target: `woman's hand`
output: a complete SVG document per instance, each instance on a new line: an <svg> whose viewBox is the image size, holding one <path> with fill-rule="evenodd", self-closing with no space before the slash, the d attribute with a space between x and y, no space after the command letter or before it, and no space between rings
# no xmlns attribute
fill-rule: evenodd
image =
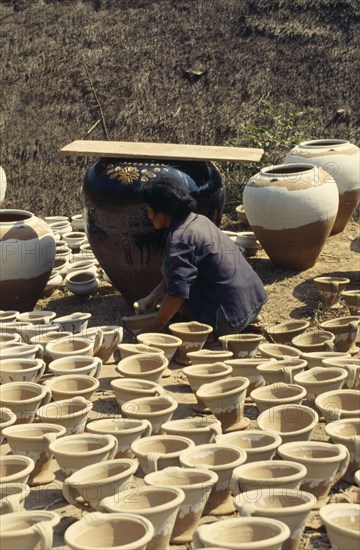
<svg viewBox="0 0 360 550"><path fill-rule="evenodd" d="M137 334L148 332L157 332L161 330L166 324L177 312L181 307L184 301L183 298L176 297L168 294L165 294L158 312L154 319L145 325Z"/></svg>

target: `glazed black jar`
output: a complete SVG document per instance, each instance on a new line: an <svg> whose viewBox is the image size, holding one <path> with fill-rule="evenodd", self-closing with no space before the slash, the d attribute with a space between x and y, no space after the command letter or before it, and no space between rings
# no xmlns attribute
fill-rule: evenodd
<svg viewBox="0 0 360 550"><path fill-rule="evenodd" d="M155 230L147 215L145 205L140 202L140 190L150 181L155 181L160 175L169 174L187 187L197 202L197 212L209 217L216 225L220 224L225 198L225 191L220 174L212 162L194 161L132 160L101 158L92 165L85 176L82 188L83 213L88 240L96 257L113 284L128 301L132 302L148 294L161 280L160 270L165 246L165 230Z"/></svg>

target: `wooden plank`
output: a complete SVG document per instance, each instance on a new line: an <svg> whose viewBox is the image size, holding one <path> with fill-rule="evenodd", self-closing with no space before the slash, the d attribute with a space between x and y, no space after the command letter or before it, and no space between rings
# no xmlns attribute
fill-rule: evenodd
<svg viewBox="0 0 360 550"><path fill-rule="evenodd" d="M137 142L79 140L71 143L62 148L60 151L63 155L98 157L155 159L174 160L191 160L195 161L204 160L211 160L227 162L258 162L264 153L263 149L255 148L232 147L197 145L182 144Z"/></svg>

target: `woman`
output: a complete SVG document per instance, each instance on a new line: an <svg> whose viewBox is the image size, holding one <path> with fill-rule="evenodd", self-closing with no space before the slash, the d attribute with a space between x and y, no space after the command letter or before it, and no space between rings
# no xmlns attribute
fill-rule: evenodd
<svg viewBox="0 0 360 550"><path fill-rule="evenodd" d="M184 305L189 309L193 319L211 325L215 330L216 336L242 331L257 318L262 306L267 300L267 295L260 279L245 259L236 245L214 224L205 216L193 213L196 203L187 190L175 180L164 178L163 180L147 183L142 192L142 200L146 203L148 216L156 229L168 228L165 255L162 267L163 280L149 295L134 304L136 311L143 313L156 310L156 306L161 302L161 306L153 320L143 328L141 332L155 332L161 330Z"/></svg>

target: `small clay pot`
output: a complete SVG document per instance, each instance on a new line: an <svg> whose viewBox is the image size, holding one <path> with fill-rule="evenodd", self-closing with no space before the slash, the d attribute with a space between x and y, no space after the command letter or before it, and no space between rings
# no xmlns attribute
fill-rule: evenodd
<svg viewBox="0 0 360 550"><path fill-rule="evenodd" d="M97 275L92 272L94 271L82 271L80 272L71 272L66 275L65 280L65 285L69 291L76 295L82 296L92 294L97 290L98 286L98 280Z"/></svg>
<svg viewBox="0 0 360 550"><path fill-rule="evenodd" d="M307 361L307 368L310 369L314 367L323 366L323 360L330 360L334 359L347 357L351 357L349 353L344 353L332 351L333 352L304 352L301 354L301 358Z"/></svg>
<svg viewBox="0 0 360 550"><path fill-rule="evenodd" d="M68 358L72 356L92 356L94 347L93 343L89 342L85 339L80 337L74 337L72 338L61 338L55 341L50 341L46 346L46 352L51 356L52 360L63 358Z"/></svg>
<svg viewBox="0 0 360 550"><path fill-rule="evenodd" d="M23 550L32 550L36 548L43 549L48 549L53 547L53 529L60 521L60 515L54 512L49 511L31 510L11 513L6 515L6 529L2 530L1 537L2 548L9 550L17 550L20 548Z"/></svg>
<svg viewBox="0 0 360 550"><path fill-rule="evenodd" d="M52 323L56 316L56 313L52 311L40 310L35 310L37 311L32 311L20 313L15 317L18 322L28 322L34 325L43 324L48 324Z"/></svg>
<svg viewBox="0 0 360 550"><path fill-rule="evenodd" d="M259 351L261 355L268 358L281 360L284 359L299 358L301 355L301 351L295 348L288 345L278 344L264 343L259 345Z"/></svg>
<svg viewBox="0 0 360 550"><path fill-rule="evenodd" d="M12 359L0 360L0 383L3 384L9 382L36 382L41 378L45 370L45 362L40 359Z"/></svg>
<svg viewBox="0 0 360 550"><path fill-rule="evenodd" d="M297 336L303 333L310 325L309 321L301 320L291 320L286 322L278 323L269 326L264 329L267 336L272 342L284 345L291 345L292 339Z"/></svg>
<svg viewBox="0 0 360 550"><path fill-rule="evenodd" d="M325 431L333 443L343 445L349 450L350 460L347 470L343 476L343 479L349 483L353 484L355 480L355 473L358 469L360 464L360 419L356 418L348 418L350 419L338 420L329 423L325 425Z"/></svg>
<svg viewBox="0 0 360 550"><path fill-rule="evenodd" d="M348 550L358 548L359 538L360 504L351 503L338 503L334 504L328 504L322 507L319 512L322 523L325 525L327 535L332 548L340 550Z"/></svg>
<svg viewBox="0 0 360 550"><path fill-rule="evenodd" d="M259 335L253 334L248 334L243 333L239 334L233 334L221 336L219 337L219 341L221 342L223 349L230 350L233 354L234 358L254 357L256 354L260 343L263 339L263 337Z"/></svg>
<svg viewBox="0 0 360 550"><path fill-rule="evenodd" d="M341 307L340 298L341 300L341 293L346 290L346 286L350 283L350 279L345 277L325 276L321 276L313 279L317 290L324 304L328 307L334 309Z"/></svg>
<svg viewBox="0 0 360 550"><path fill-rule="evenodd" d="M127 402L144 397L154 397L166 394L166 391L158 384L147 380L128 378L116 378L110 381L110 384L120 409Z"/></svg>
<svg viewBox="0 0 360 550"><path fill-rule="evenodd" d="M154 347L158 349L162 349L169 363L173 357L175 353L182 344L182 340L176 336L172 335L157 333L144 333L136 336L139 343L147 345Z"/></svg>
<svg viewBox="0 0 360 550"><path fill-rule="evenodd" d="M83 433L79 434L65 436L51 442L49 448L54 455L65 477L67 477L85 467L99 462L113 459L117 452L117 439L111 435L105 434L106 435L97 434Z"/></svg>
<svg viewBox="0 0 360 550"><path fill-rule="evenodd" d="M168 365L168 361L164 355L156 354L144 354L134 355L121 360L116 367L116 371L122 376L126 378L144 379L156 383L160 383L163 373Z"/></svg>
<svg viewBox="0 0 360 550"><path fill-rule="evenodd" d="M133 489L121 491L112 497L107 497L102 500L100 505L103 510L109 512L134 513L146 518L151 522L154 528L154 536L147 546L147 550L168 550L171 535L179 509L185 498L184 492L180 489L176 487L158 487L144 486L137 490L135 498L131 498Z"/></svg>
<svg viewBox="0 0 360 550"><path fill-rule="evenodd" d="M285 523L290 528L290 537L282 543L282 550L297 550L305 525L306 520L312 508L316 502L316 498L310 493L287 488L285 492L284 489L272 489L271 495L261 495L256 491L250 491L237 495L234 501L236 508L242 517L264 517Z"/></svg>
<svg viewBox="0 0 360 550"><path fill-rule="evenodd" d="M323 505L325 499L329 493L331 486L336 484L342 477L348 468L350 455L346 447L341 444L334 444L316 441L309 441L305 442L296 442L281 444L277 452L282 459L296 462L304 465L307 469L307 473L301 484L301 489L313 494L318 501L312 506L318 509Z"/></svg>
<svg viewBox="0 0 360 550"><path fill-rule="evenodd" d="M16 424L33 422L36 413L39 407L44 406L51 400L51 394L50 390L36 383L30 382L12 382L0 385L0 406L11 409L16 416Z"/></svg>
<svg viewBox="0 0 360 550"><path fill-rule="evenodd" d="M343 353L357 354L360 350L360 348L356 346L356 342L360 320L360 316L349 316L345 317L341 317L320 323L321 328L332 333L335 337L334 346L334 350Z"/></svg>
<svg viewBox="0 0 360 550"><path fill-rule="evenodd" d="M284 541L288 539L290 535L290 530L288 526L280 521L263 517L232 518L222 520L224 521L199 526L194 534L194 549L208 548L216 546L217 548L237 550L263 550L267 549L276 550L281 550Z"/></svg>
<svg viewBox="0 0 360 550"><path fill-rule="evenodd" d="M209 325L204 323L200 323L196 321L190 321L192 322L174 323L169 325L170 332L175 336L181 339L182 343L178 350L178 354L175 359L177 363L184 365L189 365L190 361L187 357L188 352L196 351L202 349L210 333L213 333L213 328Z"/></svg>
<svg viewBox="0 0 360 550"><path fill-rule="evenodd" d="M70 375L68 374L77 375L83 375L98 378L100 374L102 366L102 362L99 358L81 355L73 355L68 357L63 357L53 360L49 363L49 371L53 373L55 376Z"/></svg>
<svg viewBox="0 0 360 550"><path fill-rule="evenodd" d="M0 352L1 360L12 359L30 359L32 360L41 357L43 350L42 346L38 344L34 345L20 342L8 344L4 343L0 345Z"/></svg>
<svg viewBox="0 0 360 550"><path fill-rule="evenodd" d="M213 488L218 480L218 475L210 469L170 467L153 473L147 474L144 479L146 486L175 487L179 488L185 493L185 500L179 505L179 510L172 533L170 541L173 544L185 544L192 541L193 535L200 519L207 501Z"/></svg>
<svg viewBox="0 0 360 550"><path fill-rule="evenodd" d="M0 512L1 516L8 513L19 512L24 510L24 503L25 499L30 493L30 488L27 484L23 483L14 482L10 483L2 483L0 486Z"/></svg>
<svg viewBox="0 0 360 550"><path fill-rule="evenodd" d="M202 400L198 398L196 392L203 384L228 378L232 372L232 367L223 363L206 363L188 366L182 369L188 380L190 386L197 399L197 403L194 407L195 410L204 413L209 411Z"/></svg>
<svg viewBox="0 0 360 550"><path fill-rule="evenodd" d="M266 361L266 359L262 357L256 357L258 358L232 359L226 360L224 363L232 368L231 377L243 377L249 379L249 385L247 390L247 394L246 401L250 401L250 393L256 388L266 384L261 374L257 371L256 367Z"/></svg>
<svg viewBox="0 0 360 550"><path fill-rule="evenodd" d="M318 415L312 408L301 405L280 405L267 409L258 416L257 423L260 429L277 433L282 439L283 443L293 441L305 441L310 439L313 430L319 419Z"/></svg>
<svg viewBox="0 0 360 550"><path fill-rule="evenodd" d="M295 404L301 404L306 396L306 389L300 385L294 384L288 384L280 382L255 389L251 393L251 398L255 403L259 411L262 412L270 408L278 405Z"/></svg>
<svg viewBox="0 0 360 550"><path fill-rule="evenodd" d="M193 417L189 418L168 421L162 425L162 432L167 435L177 435L185 437L192 440L195 445L214 443L217 435L222 434L221 424L218 420L200 417Z"/></svg>
<svg viewBox="0 0 360 550"><path fill-rule="evenodd" d="M73 434L78 434L84 431L88 414L93 407L93 403L80 396L78 396L71 399L56 401L43 406L37 410L36 414L41 421L55 423L66 428L66 435Z"/></svg>
<svg viewBox="0 0 360 550"><path fill-rule="evenodd" d="M54 377L45 381L44 385L50 389L52 394L52 398L54 401L65 400L80 396L87 400L90 400L95 391L99 388L100 382L95 378L87 375L77 374L68 374Z"/></svg>
<svg viewBox="0 0 360 550"><path fill-rule="evenodd" d="M303 387L306 391L308 404L314 405L316 397L321 394L330 391L341 389L348 375L346 369L336 368L329 369L321 367L315 367L311 369L294 375L294 382Z"/></svg>
<svg viewBox="0 0 360 550"><path fill-rule="evenodd" d="M168 395L160 395L160 396L140 398L124 403L121 408L123 415L128 418L141 419L145 419L149 420L152 426L152 434L159 434L163 423L170 420L178 405L177 401Z"/></svg>
<svg viewBox="0 0 360 550"><path fill-rule="evenodd" d="M306 476L307 471L305 466L297 462L284 460L270 460L266 461L260 461L244 464L236 468L233 473L233 488L236 495L245 491L256 490L263 495L272 495L272 489L298 489Z"/></svg>
<svg viewBox="0 0 360 550"><path fill-rule="evenodd" d="M191 362L192 365L203 364L208 364L220 362L224 362L232 359L233 355L232 351L224 350L214 350L203 349L196 351L187 353L187 357Z"/></svg>
<svg viewBox="0 0 360 550"><path fill-rule="evenodd" d="M57 318L57 322L62 326L61 331L68 331L74 334L76 334L82 331L87 329L88 322L91 317L91 313L78 312L74 312L74 313L64 316Z"/></svg>
<svg viewBox="0 0 360 550"><path fill-rule="evenodd" d="M120 353L121 359L122 360L130 356L146 353L160 354L164 356L164 352L162 349L151 346L146 344L138 343L134 344L130 343L122 343L117 346Z"/></svg>
<svg viewBox="0 0 360 550"><path fill-rule="evenodd" d="M229 444L240 448L246 451L247 457L246 463L268 460L271 460L274 456L278 447L282 442L281 437L275 433L256 430L247 430L242 432L239 431L227 434L218 435L216 438L217 443L226 445Z"/></svg>
<svg viewBox="0 0 360 550"><path fill-rule="evenodd" d="M67 502L85 511L101 510L100 501L105 498L115 496L121 491L130 486L134 487L134 475L138 467L138 462L133 459L110 459L97 463L93 463L83 467L66 478L63 484L62 491L64 497Z"/></svg>
<svg viewBox="0 0 360 550"><path fill-rule="evenodd" d="M302 334L292 339L292 345L298 349L303 352L322 351L334 351L334 343L335 337L330 331L320 330L314 330Z"/></svg>
<svg viewBox="0 0 360 550"><path fill-rule="evenodd" d="M103 550L105 540L108 547L114 550L145 550L148 544L152 539L154 535L154 528L149 520L138 515L133 514L107 513L94 512L86 515L81 519L70 526L66 531L64 536L66 545L72 550Z"/></svg>
<svg viewBox="0 0 360 550"><path fill-rule="evenodd" d="M247 456L244 450L234 446L216 443L213 444L199 445L195 447L188 449L180 454L180 462L183 467L188 468L206 468L211 470L218 475L218 480L213 488L205 506L204 514L217 515L225 515L232 514L235 510L231 493L231 486L230 484L234 469L238 467L246 461Z"/></svg>
<svg viewBox="0 0 360 550"><path fill-rule="evenodd" d="M249 379L238 377L231 377L231 378L204 384L197 390L196 395L198 399L205 403L215 416L221 423L223 432L233 431L246 428L250 421L243 415L246 392L249 385Z"/></svg>
<svg viewBox="0 0 360 550"><path fill-rule="evenodd" d="M353 389L360 390L360 358L354 358L340 357L338 358L331 358L322 360L322 365L326 368L338 368L345 369L348 373L348 377L344 380L343 389Z"/></svg>
<svg viewBox="0 0 360 550"><path fill-rule="evenodd" d="M131 446L132 451L138 460L144 474L146 474L172 466L180 466L179 458L182 453L188 449L195 446L194 442L188 438L174 435L154 435L139 439L133 442Z"/></svg>
<svg viewBox="0 0 360 550"><path fill-rule="evenodd" d="M14 424L16 421L16 415L11 409L4 407L0 407L0 444L2 441L4 436L2 434L3 429Z"/></svg>
<svg viewBox="0 0 360 550"><path fill-rule="evenodd" d="M15 483L26 484L31 473L34 469L35 465L34 461L28 456L10 455L0 456L0 486L4 484L11 483Z"/></svg>
<svg viewBox="0 0 360 550"><path fill-rule="evenodd" d="M348 290L350 291L345 291L341 292L341 301L343 301L346 305L351 315L360 315L360 290Z"/></svg>
<svg viewBox="0 0 360 550"><path fill-rule="evenodd" d="M259 364L256 368L257 372L262 376L266 384L283 383L293 383L293 379L294 375L304 370L307 365L306 361L301 359L287 359L277 360L273 359Z"/></svg>
<svg viewBox="0 0 360 550"><path fill-rule="evenodd" d="M330 391L321 394L316 397L315 402L316 407L324 417L326 423L341 419L350 418L358 418L360 415L360 391L356 390L342 390Z"/></svg>
<svg viewBox="0 0 360 550"><path fill-rule="evenodd" d="M101 329L103 335L103 339L100 347L94 354L102 360L103 364L110 362L113 362L113 354L122 340L123 336L123 328L120 326L113 325L111 326L103 326L97 327Z"/></svg>
<svg viewBox="0 0 360 550"><path fill-rule="evenodd" d="M152 427L148 420L123 419L119 418L105 418L89 422L86 427L86 431L90 433L103 434L109 434L117 438L118 446L117 452L114 458L126 458L130 459L135 457L135 455L131 448L132 443L143 437L147 437L151 435Z"/></svg>

